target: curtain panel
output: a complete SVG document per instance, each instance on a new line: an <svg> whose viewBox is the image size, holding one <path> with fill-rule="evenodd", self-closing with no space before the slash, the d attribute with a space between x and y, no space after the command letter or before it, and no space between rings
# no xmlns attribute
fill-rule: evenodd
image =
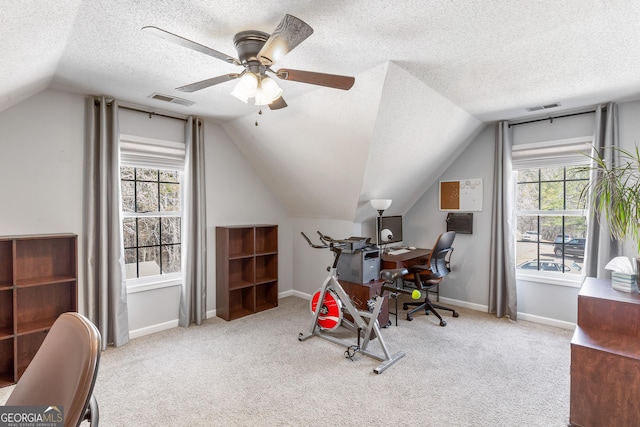
<svg viewBox="0 0 640 427"><path fill-rule="evenodd" d="M118 346L128 343L129 338L126 284L124 265L123 240L121 221L120 173L119 168L119 135L118 106L115 101L109 101L104 97L96 99L92 97L87 102L87 129L85 187L85 220L84 229L86 252L85 308L88 316L100 330L103 350L110 344Z"/></svg>
<svg viewBox="0 0 640 427"><path fill-rule="evenodd" d="M200 325L206 317L206 257L207 253L206 234L205 174L204 169L204 126L201 120L197 118L189 117L185 127L185 163L183 185L183 205L182 254L182 275L183 279L179 309L179 326L188 327L192 322Z"/></svg>
<svg viewBox="0 0 640 427"><path fill-rule="evenodd" d="M588 218L589 224L585 252L585 273L587 277L593 277L605 279L610 279L610 272L604 269L605 265L613 258L622 254L622 244L611 237L607 222L604 217L598 218L591 209ZM616 164L616 149L620 148L618 123L617 104L610 103L605 105L600 105L596 109L592 157L600 156L604 158L607 165L611 166ZM597 172L592 169L590 180L597 179ZM591 167L595 167L594 162Z"/></svg>
<svg viewBox="0 0 640 427"><path fill-rule="evenodd" d="M515 194L512 176L512 148L511 131L508 122L498 122L496 132L494 167L494 181L492 211L490 256L489 265L489 313L495 313L497 317L508 316L512 321L517 321L517 308L515 262L515 244L514 233L516 221L515 216Z"/></svg>

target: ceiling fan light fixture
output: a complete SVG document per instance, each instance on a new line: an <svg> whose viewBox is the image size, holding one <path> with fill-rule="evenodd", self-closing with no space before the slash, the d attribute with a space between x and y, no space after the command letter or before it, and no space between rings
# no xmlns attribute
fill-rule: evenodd
<svg viewBox="0 0 640 427"><path fill-rule="evenodd" d="M247 72L242 75L231 93L235 97L243 102L247 103L249 98L256 96L257 89L259 84L258 77L253 73Z"/></svg>
<svg viewBox="0 0 640 427"><path fill-rule="evenodd" d="M281 96L283 91L277 84L274 80L268 77L262 77L258 86L257 90L255 94L255 105L266 105L270 104Z"/></svg>

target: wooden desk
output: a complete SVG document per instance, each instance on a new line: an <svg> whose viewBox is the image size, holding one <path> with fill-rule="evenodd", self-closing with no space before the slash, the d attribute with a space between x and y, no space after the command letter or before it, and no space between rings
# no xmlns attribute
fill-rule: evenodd
<svg viewBox="0 0 640 427"><path fill-rule="evenodd" d="M640 355L640 294L618 291L612 288L610 281L586 277L578 296L578 321L571 343L570 426L626 426L637 425L640 418Z"/></svg>
<svg viewBox="0 0 640 427"><path fill-rule="evenodd" d="M393 269L411 266L412 265L426 264L432 249L424 249L418 248L399 255L391 255L387 253L382 255L382 262L381 269Z"/></svg>
<svg viewBox="0 0 640 427"><path fill-rule="evenodd" d="M344 290L351 298L352 302L357 309L367 311L367 301L379 293L384 281L379 280L363 284L340 280L339 281ZM385 298L380 312L378 316L378 320L380 327L386 327L389 323L388 298ZM354 320L347 314L345 314L349 320Z"/></svg>

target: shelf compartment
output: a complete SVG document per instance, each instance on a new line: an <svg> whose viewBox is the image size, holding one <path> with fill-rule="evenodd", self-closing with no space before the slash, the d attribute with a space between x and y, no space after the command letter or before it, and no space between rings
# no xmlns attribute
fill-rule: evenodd
<svg viewBox="0 0 640 427"><path fill-rule="evenodd" d="M8 339L0 340L0 387L6 386L12 384L14 381L14 338Z"/></svg>
<svg viewBox="0 0 640 427"><path fill-rule="evenodd" d="M46 336L47 332L43 331L39 331L17 337L17 358L18 362L17 367L17 376L16 381L20 378L28 366L40 347Z"/></svg>
<svg viewBox="0 0 640 427"><path fill-rule="evenodd" d="M77 256L76 240L75 236L62 236L58 237L36 238L16 240L14 281L18 283L28 283L54 277L68 277L75 278L77 274L76 260Z"/></svg>
<svg viewBox="0 0 640 427"><path fill-rule="evenodd" d="M13 244L11 240L4 240L0 242L0 289L12 286L13 280L13 263L12 248Z"/></svg>
<svg viewBox="0 0 640 427"><path fill-rule="evenodd" d="M54 284L59 283L67 282L75 280L75 277L71 275L59 275L55 276L50 276L34 278L22 279L16 280L16 286L21 287L37 286Z"/></svg>
<svg viewBox="0 0 640 427"><path fill-rule="evenodd" d="M0 293L0 307L3 307L0 311L0 338L12 335L14 331L13 322L13 290L2 290Z"/></svg>
<svg viewBox="0 0 640 427"><path fill-rule="evenodd" d="M35 286L16 289L16 332L19 334L35 331L47 330L62 313L72 311L77 311L76 281L69 281L43 286Z"/></svg>
<svg viewBox="0 0 640 427"><path fill-rule="evenodd" d="M256 285L255 289L256 295L256 312L262 311L273 308L278 306L278 284L275 280L271 282L265 283L260 285Z"/></svg>
<svg viewBox="0 0 640 427"><path fill-rule="evenodd" d="M277 244L278 240L277 238L278 230L277 226L260 226L255 229L256 236L255 241L255 253L258 254L277 253L278 249Z"/></svg>
<svg viewBox="0 0 640 427"><path fill-rule="evenodd" d="M229 289L237 289L246 287L254 284L254 257L249 258L241 258L229 260Z"/></svg>
<svg viewBox="0 0 640 427"><path fill-rule="evenodd" d="M230 258L245 256L254 254L254 230L251 228L228 228L228 243L229 247L228 252Z"/></svg>
<svg viewBox="0 0 640 427"><path fill-rule="evenodd" d="M278 276L278 259L276 254L272 254L268 255L262 255L256 256L255 261L255 281L257 285L264 282L275 281Z"/></svg>
<svg viewBox="0 0 640 427"><path fill-rule="evenodd" d="M254 286L245 288L233 290L229 292L229 320L233 320L253 313L255 312L255 295Z"/></svg>

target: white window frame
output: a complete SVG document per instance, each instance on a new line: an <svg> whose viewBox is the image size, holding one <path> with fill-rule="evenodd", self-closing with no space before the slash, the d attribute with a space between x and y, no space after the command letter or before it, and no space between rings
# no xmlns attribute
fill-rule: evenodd
<svg viewBox="0 0 640 427"><path fill-rule="evenodd" d="M184 142L169 141L132 135L120 134L120 166L161 170L178 171L180 175L180 182L181 200L184 200L182 195L184 178ZM136 278L126 279L126 287L129 294L182 285L182 272L169 273ZM122 219L134 217L180 217L182 225L184 220L183 209L179 211L134 213L121 211Z"/></svg>
<svg viewBox="0 0 640 427"><path fill-rule="evenodd" d="M514 170L535 169L580 165L581 164L588 165L588 157L581 158L577 151L590 152L593 140L592 135L560 140L514 145L512 149L514 160ZM519 281L540 283L578 288L582 286L585 276L584 268L580 274L568 274L560 272L533 270L522 270L516 269L516 279ZM587 209L583 210L530 210L516 211L516 217L523 216L585 216L589 228ZM513 179L514 199L515 202L517 195L517 174L514 173ZM514 231L514 239L517 243L516 229Z"/></svg>

